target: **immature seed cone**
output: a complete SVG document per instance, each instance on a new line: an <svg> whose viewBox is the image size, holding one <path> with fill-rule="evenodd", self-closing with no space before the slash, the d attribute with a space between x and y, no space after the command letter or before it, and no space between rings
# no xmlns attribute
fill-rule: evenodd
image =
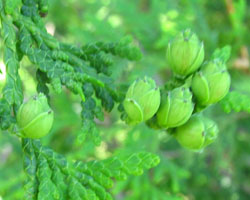
<svg viewBox="0 0 250 200"><path fill-rule="evenodd" d="M160 127L165 128L171 128L179 126L185 123L190 117L193 111L194 107L192 100L192 94L188 88L184 86L181 87L177 88L176 88L166 94L163 95L161 100L161 104L159 109L157 112L157 122Z"/></svg>
<svg viewBox="0 0 250 200"><path fill-rule="evenodd" d="M129 118L129 123L132 124L136 124L147 120L151 118L157 111L159 107L160 103L160 91L158 87L156 85L154 80L150 78L146 77L143 79L141 79L133 82L132 84L129 88L127 92L126 97L123 103L124 108Z"/></svg>
<svg viewBox="0 0 250 200"><path fill-rule="evenodd" d="M180 144L184 147L191 150L199 150L210 144L217 138L218 132L218 128L216 124L216 123L209 119L196 114L191 117L185 124L176 128L175 133L175 137Z"/></svg>
<svg viewBox="0 0 250 200"><path fill-rule="evenodd" d="M176 128L176 131L175 136L177 140L183 147L193 150L197 150L201 149L204 143L205 139L205 126L201 117L197 115L193 115L188 121L188 122L183 125Z"/></svg>
<svg viewBox="0 0 250 200"><path fill-rule="evenodd" d="M39 95L34 97L30 99L25 103L22 104L19 109L17 115L17 123L20 129L21 133L24 138L31 138L35 139L40 138L48 134L52 126L53 122L54 115L53 112L49 106L47 100L46 96L44 94L40 93Z"/></svg>
<svg viewBox="0 0 250 200"><path fill-rule="evenodd" d="M170 66L170 67L175 74L181 77L184 77L193 73L199 68L202 63L204 59L204 48L203 43L199 41L198 37L188 29L180 33L168 44L167 55L167 60Z"/></svg>
<svg viewBox="0 0 250 200"><path fill-rule="evenodd" d="M225 64L224 64L218 60L214 60L204 64L201 68L200 71L195 74L193 78L191 87L194 94L200 105L205 106L216 103L222 99L228 93L230 86L231 81L230 76L226 68Z"/></svg>

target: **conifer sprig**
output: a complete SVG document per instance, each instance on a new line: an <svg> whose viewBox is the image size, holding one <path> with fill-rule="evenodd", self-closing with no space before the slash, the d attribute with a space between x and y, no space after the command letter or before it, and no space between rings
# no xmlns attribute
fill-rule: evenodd
<svg viewBox="0 0 250 200"><path fill-rule="evenodd" d="M114 184L114 180L126 180L128 175L141 175L144 169L149 169L155 166L160 162L159 157L153 154L145 152L137 153L120 158L115 156L102 161L92 161L85 163L81 161L69 162L61 155L48 148L44 147L40 144L39 140L23 139L22 142L24 154L24 169L28 178L25 186L26 194L25 199L42 199L46 200L50 199L71 200L79 199L94 200L92 199L108 200L113 199L108 189L112 188Z"/></svg>

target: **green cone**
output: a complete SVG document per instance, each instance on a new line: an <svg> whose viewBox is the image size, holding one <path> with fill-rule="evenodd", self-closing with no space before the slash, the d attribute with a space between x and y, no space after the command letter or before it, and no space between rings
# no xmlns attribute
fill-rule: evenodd
<svg viewBox="0 0 250 200"><path fill-rule="evenodd" d="M176 128L175 133L175 137L180 144L184 147L191 150L199 150L205 147L210 144L217 138L218 132L218 128L215 122L209 119L196 114L195 113L188 121L188 122L183 125Z"/></svg>
<svg viewBox="0 0 250 200"><path fill-rule="evenodd" d="M21 133L24 138L31 138L35 139L40 138L48 134L53 124L54 115L53 112L49 106L47 100L46 96L44 94L40 93L39 95L32 98L27 101L28 102L22 104L19 109L17 115L17 123L20 129Z"/></svg>
<svg viewBox="0 0 250 200"><path fill-rule="evenodd" d="M190 117L193 111L194 107L193 103L192 102L192 94L188 88L184 86L181 87L173 89L175 90L170 91L162 96L161 103L160 107L157 113L157 122L160 127L165 128L171 128L179 126L185 123Z"/></svg>
<svg viewBox="0 0 250 200"><path fill-rule="evenodd" d="M191 87L194 94L197 100L200 105L205 106L215 103L219 101L228 93L230 86L231 81L229 73L227 72L225 64L224 64L218 60L214 60L207 63L206 63L201 67L200 71L195 74L193 78Z"/></svg>
<svg viewBox="0 0 250 200"><path fill-rule="evenodd" d="M126 97L123 104L126 112L129 118L129 123L134 124L136 124L147 120L151 118L157 111L159 107L160 103L160 91L158 87L156 85L154 80L150 78L146 77L143 79L141 79L134 82L132 84L129 88L127 92Z"/></svg>
<svg viewBox="0 0 250 200"><path fill-rule="evenodd" d="M199 68L202 63L204 59L204 48L203 43L199 41L198 37L188 29L180 33L168 44L167 55L167 60L170 66L170 67L175 74L181 77L185 77L193 73Z"/></svg>

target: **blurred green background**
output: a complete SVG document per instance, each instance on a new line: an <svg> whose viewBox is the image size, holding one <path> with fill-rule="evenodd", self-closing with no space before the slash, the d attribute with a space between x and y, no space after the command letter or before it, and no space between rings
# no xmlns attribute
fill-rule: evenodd
<svg viewBox="0 0 250 200"><path fill-rule="evenodd" d="M104 123L97 121L103 140L102 144L96 148L91 142L87 141L81 146L74 141L80 129L80 113L79 97L71 94L66 90L60 95L54 94L51 89L51 103L55 113L55 121L52 132L43 139L43 144L49 146L73 160L80 160L103 159L115 154L143 150L154 152L161 157L161 163L155 168L138 177L131 177L126 181L117 183L112 191L114 199L121 200L244 200L250 199L250 115L246 113L238 113L224 114L219 105L209 107L205 114L215 120L221 129L217 141L200 153L196 153L183 149L178 143L163 132L151 130L142 124L135 127L129 127L119 120L119 114L115 108L110 114L106 114ZM165 56L167 43L175 34L184 29L189 28L196 32L200 39L204 41L207 60L210 56L214 49L228 44L232 46L232 55L228 65L229 70L232 77L232 88L250 96L250 72L249 68L250 32L250 0L63 0L51 0L49 14L45 19L47 30L60 40L68 43L83 44L98 41L115 41L130 34L143 53L143 59L138 62L128 62L124 60L117 60L112 68L113 76L117 82L132 81L136 78L146 75L153 77L160 86L170 78L170 71L167 65ZM3 131L0 135L0 200L17 200L22 199L23 193L22 186L25 176L22 171L22 150L17 137L11 135ZM23 58L20 72L23 82L25 99L36 93L35 67L30 64L27 58ZM0 65L3 74L0 74L0 89L4 86L4 66L1 58Z"/></svg>

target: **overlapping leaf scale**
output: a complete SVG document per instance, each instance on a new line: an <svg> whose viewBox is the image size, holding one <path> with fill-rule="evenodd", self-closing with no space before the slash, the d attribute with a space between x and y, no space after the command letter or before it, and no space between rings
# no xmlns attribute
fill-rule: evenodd
<svg viewBox="0 0 250 200"><path fill-rule="evenodd" d="M18 73L19 67L18 54L16 46L16 35L14 27L11 20L5 16L2 5L0 5L1 25L2 30L1 31L1 37L2 35L4 45L3 50L3 60L5 64L6 68L6 81L2 93L2 98L0 101L1 108L0 109L0 119L1 129L5 129L9 128L11 124L15 121L11 114L12 109L15 113L21 103L23 99L22 86L19 74Z"/></svg>
<svg viewBox="0 0 250 200"><path fill-rule="evenodd" d="M78 82L88 82L92 83L96 87L101 87L107 90L107 92L111 95L113 99L116 99L117 97L115 89L112 83L113 83L112 79L104 75L99 74L92 68L87 65L83 60L67 51L63 51L57 48L59 43L51 36L39 31L32 22L28 21L28 19L24 18L25 20L20 21L16 21L20 28L20 40L22 41L21 46L21 50L29 57L31 61L38 65L42 71L47 71L49 78L53 78L57 76L62 73L61 78L69 76L73 81ZM35 48L33 42L33 37L35 37L39 42L38 46L41 47L46 45L50 47L50 49L42 48ZM63 73L64 70L68 73ZM39 38L38 36L42 36ZM42 43L41 38L43 41Z"/></svg>
<svg viewBox="0 0 250 200"><path fill-rule="evenodd" d="M2 18L4 20L1 20L2 28L2 34L4 45L3 53L4 52L3 60L6 66L6 83L3 90L3 96L11 106L14 104L18 106L22 103L23 96L22 91L21 82L19 74L18 75L19 64L16 47L16 36L14 28L9 19L7 19L1 12Z"/></svg>
<svg viewBox="0 0 250 200"><path fill-rule="evenodd" d="M47 2L39 0L40 1L34 0L22 0L23 5L22 5L21 9L21 13L25 16L26 16L32 19L32 20L42 31L46 32L46 30L43 22L39 14L39 12L41 12L42 7L46 7Z"/></svg>
<svg viewBox="0 0 250 200"><path fill-rule="evenodd" d="M7 15L10 14L12 14L16 12L21 5L21 0L3 0L4 6L4 10ZM1 8L3 7L1 6L0 6ZM2 2L1 3L2 5Z"/></svg>
<svg viewBox="0 0 250 200"><path fill-rule="evenodd" d="M95 70L87 65L83 60L72 54L59 50L55 50L50 51L44 47L41 49L33 47L33 36L38 38L39 32L35 32L31 35L27 28L21 22L17 22L22 30L20 30L21 50L27 55L31 61L39 66L42 71L47 72L49 78L52 79L58 77L60 74L61 81L72 90L77 93L79 89L79 83L90 82L96 88L101 88L110 96L112 100L117 100L117 96L112 79L106 76L101 74L97 74ZM44 46L40 39L36 39L41 42L38 44L40 47Z"/></svg>
<svg viewBox="0 0 250 200"><path fill-rule="evenodd" d="M60 43L60 49L66 51L67 51L76 56L84 60L89 62L90 66L95 68L99 74L100 71L104 74L110 75L111 73L109 70L109 66L113 63L112 59L109 55L109 54L130 60L139 60L142 56L142 55L139 49L133 45L132 44L132 38L130 37L126 37L117 42L106 43L104 42L99 42L87 44L85 45L80 48L73 45L63 44L65 43Z"/></svg>
<svg viewBox="0 0 250 200"><path fill-rule="evenodd" d="M24 171L25 171L27 176L27 180L24 186L25 194L25 199L28 200L35 200L37 199L38 187L39 183L37 177L36 178L37 164L37 159L34 150L32 146L32 140L23 140L22 147L24 153L23 158L23 165Z"/></svg>
<svg viewBox="0 0 250 200"><path fill-rule="evenodd" d="M9 128L11 124L15 122L15 118L13 117L11 112L12 110L11 105L9 105L9 103L3 98L1 99L0 100L0 128L4 130L8 129Z"/></svg>

